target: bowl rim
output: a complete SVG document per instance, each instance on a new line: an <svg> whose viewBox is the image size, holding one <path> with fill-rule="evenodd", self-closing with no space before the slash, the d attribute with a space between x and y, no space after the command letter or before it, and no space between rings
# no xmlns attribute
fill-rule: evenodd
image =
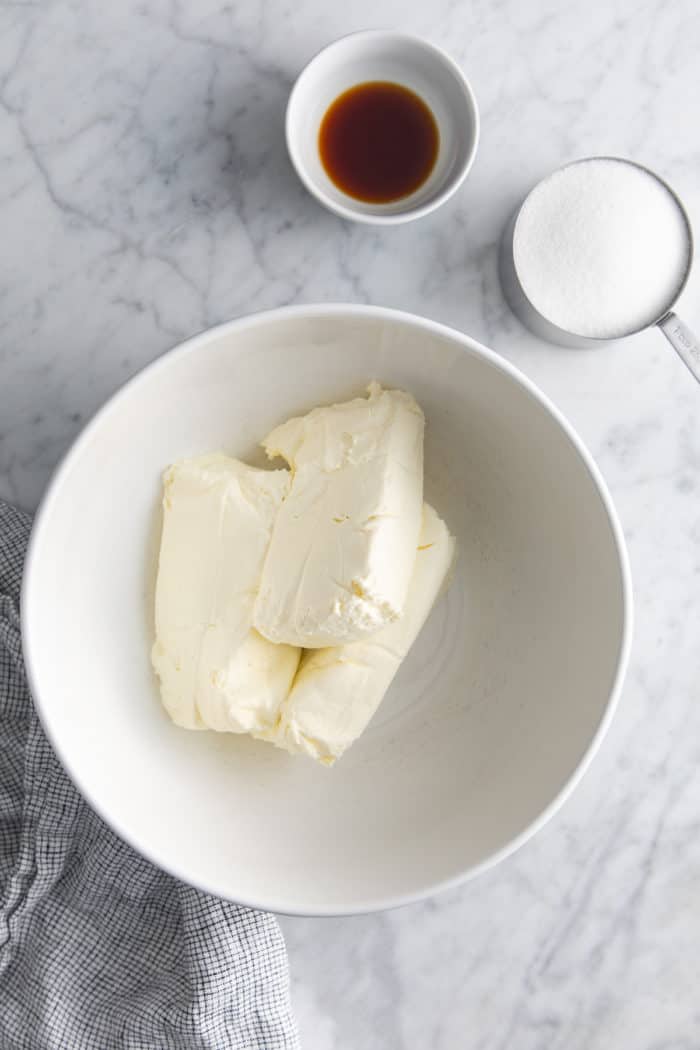
<svg viewBox="0 0 700 1050"><path fill-rule="evenodd" d="M159 355L114 392L86 424L55 469L35 516L26 553L20 599L22 647L29 687L42 728L68 776L88 804L120 838L159 869L204 892L249 908L302 917L329 917L367 914L415 903L461 885L494 867L519 849L554 816L582 779L608 730L619 701L631 650L634 614L631 571L622 528L605 481L592 456L570 422L538 386L510 362L471 337L447 325L406 311L366 304L320 303L290 305L243 315L200 332ZM476 864L437 882L427 883L409 892L371 898L344 906L298 907L284 900L284 891L265 898L231 895L231 891L192 877L182 868L133 838L129 829L94 802L79 770L71 765L55 739L48 713L49 701L39 691L39 659L30 630L34 568L50 524L52 508L76 459L105 419L136 384L170 365L173 360L193 354L204 344L222 335L240 333L263 324L296 319L330 319L356 317L395 322L443 337L462 350L480 358L515 382L557 422L589 473L607 516L619 564L622 607L622 628L614 676L600 721L580 760L553 799L518 835Z"/></svg>
<svg viewBox="0 0 700 1050"><path fill-rule="evenodd" d="M300 71L289 94L285 114L285 137L288 154L297 175L309 193L327 209L345 219L369 225L395 225L420 218L432 212L450 199L463 183L474 163L480 139L480 116L475 94L467 77L457 62L441 47L420 36L395 30L378 28L352 32L335 39L316 52ZM356 38L392 39L418 45L431 55L432 59L445 65L464 90L466 108L470 110L473 129L470 146L463 165L441 190L422 204L411 206L389 213L361 211L360 201L357 205L342 203L333 199L310 177L301 157L297 144L298 136L292 128L292 110L302 82L313 74L314 67L322 56ZM347 197L349 203L353 198Z"/></svg>

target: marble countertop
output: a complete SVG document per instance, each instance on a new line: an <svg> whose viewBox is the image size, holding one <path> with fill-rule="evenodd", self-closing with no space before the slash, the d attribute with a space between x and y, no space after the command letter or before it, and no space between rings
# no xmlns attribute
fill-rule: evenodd
<svg viewBox="0 0 700 1050"><path fill-rule="evenodd" d="M568 415L593 451L612 490L629 543L638 607L631 667L619 712L594 766L561 813L512 859L458 891L393 913L339 920L284 919L297 1012L306 1050L342 1050L429 1047L433 1050L696 1050L700 1045L700 703L698 644L700 617L700 390L656 331L596 352L559 350L528 336L504 307L496 274L496 241L511 209L537 178L564 161L592 153L628 154L669 178L700 230L700 135L697 122L700 15L696 2L511 0L433 1L359 0L343 5L321 0L127 0L110 5L94 0L8 0L0 12L0 495L33 510L59 457L88 417L127 377L183 337L231 316L289 302L364 301L405 308L456 326L488 344L527 373ZM285 156L282 129L285 100L297 71L321 44L355 28L388 25L423 34L448 48L468 73L480 103L483 141L473 170L459 194L437 214L392 230L349 225L322 210L300 187ZM697 266L680 306L689 323L700 329L700 270Z"/></svg>

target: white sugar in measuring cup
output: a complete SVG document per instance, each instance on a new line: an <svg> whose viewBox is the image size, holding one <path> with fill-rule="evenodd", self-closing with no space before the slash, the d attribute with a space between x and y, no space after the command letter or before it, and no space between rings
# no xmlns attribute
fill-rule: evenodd
<svg viewBox="0 0 700 1050"><path fill-rule="evenodd" d="M652 171L630 160L612 157L594 157L572 162L537 184L508 223L501 242L499 265L504 294L515 314L536 335L558 345L588 348L631 335L655 325L659 327L696 379L700 382L700 342L672 310L689 277L693 254L693 239L690 223L682 203L670 187Z"/></svg>

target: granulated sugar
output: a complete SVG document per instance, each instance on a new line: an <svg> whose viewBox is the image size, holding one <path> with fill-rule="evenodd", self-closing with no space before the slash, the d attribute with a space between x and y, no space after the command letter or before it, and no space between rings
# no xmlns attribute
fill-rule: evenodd
<svg viewBox="0 0 700 1050"><path fill-rule="evenodd" d="M615 338L653 323L673 301L681 286L689 261L689 239L684 217L670 191L649 173L622 160L593 158L567 166L543 181L528 197L517 220L514 237L514 263L523 289L533 306L550 321L569 332L597 338Z"/></svg>

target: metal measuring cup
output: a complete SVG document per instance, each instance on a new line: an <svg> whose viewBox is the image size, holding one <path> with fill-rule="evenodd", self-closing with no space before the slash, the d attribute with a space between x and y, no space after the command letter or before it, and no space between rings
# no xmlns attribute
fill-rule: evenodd
<svg viewBox="0 0 700 1050"><path fill-rule="evenodd" d="M658 316L645 324L608 336L588 336L564 329L553 322L531 302L524 290L516 265L515 246L517 238L517 222L528 195L511 218L502 236L499 255L499 268L503 292L512 310L525 326L542 339L558 345L574 347L592 347L635 334L653 326L659 327L695 378L700 383L700 341L677 315L673 309L687 283L693 259L693 237L689 218L682 203L670 186L654 172L644 166L622 158L612 157L594 157L572 162L577 165L592 160L613 160L642 170L664 187L677 207L687 234L684 256L686 263L682 279ZM541 183L530 192L535 192Z"/></svg>

